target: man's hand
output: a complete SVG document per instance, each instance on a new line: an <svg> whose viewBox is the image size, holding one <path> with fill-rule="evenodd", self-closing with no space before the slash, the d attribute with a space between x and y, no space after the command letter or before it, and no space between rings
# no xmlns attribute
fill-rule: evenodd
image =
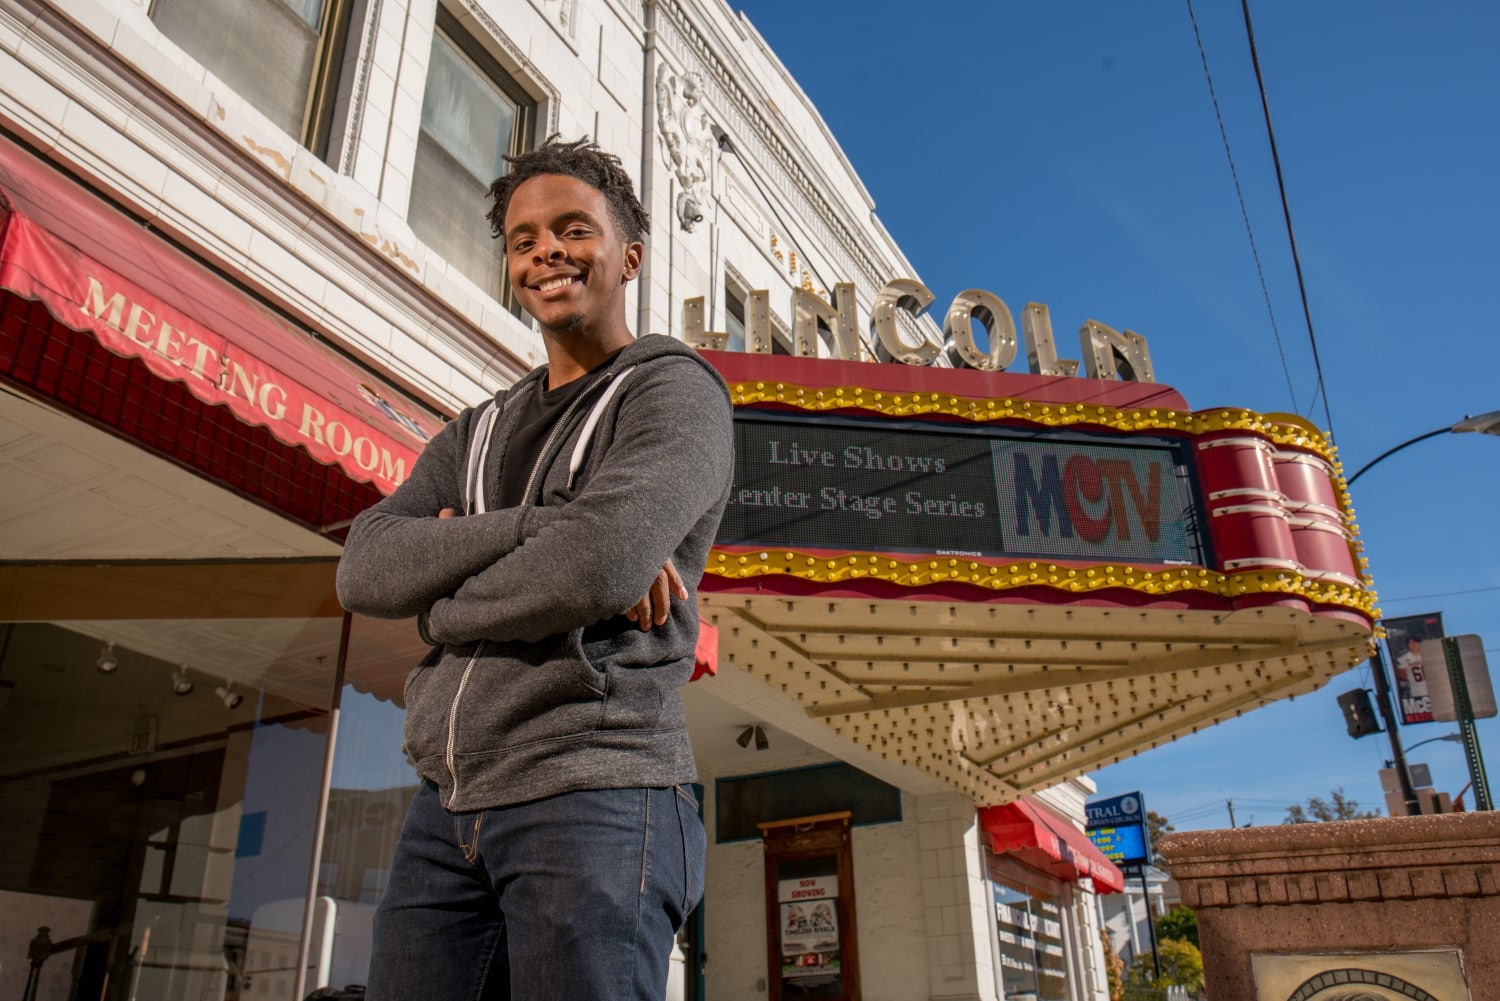
<svg viewBox="0 0 1500 1001"><path fill-rule="evenodd" d="M457 513L455 508L443 508L438 513L437 517L440 519L446 519L454 517Z"/></svg>
<svg viewBox="0 0 1500 1001"><path fill-rule="evenodd" d="M688 593L672 561L668 560L645 595L633 606L624 613L629 620L637 623L641 631L648 631L654 626L664 625L670 613L670 597L687 600Z"/></svg>

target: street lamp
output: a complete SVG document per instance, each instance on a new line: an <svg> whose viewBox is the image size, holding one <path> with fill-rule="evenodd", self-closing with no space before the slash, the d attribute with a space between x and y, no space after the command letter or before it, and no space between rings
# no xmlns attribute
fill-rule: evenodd
<svg viewBox="0 0 1500 1001"><path fill-rule="evenodd" d="M1437 737L1429 738L1411 745L1405 749L1409 752L1426 744L1440 741L1457 742L1462 743L1463 737L1461 733L1456 732L1449 734L1445 734Z"/></svg>
<svg viewBox="0 0 1500 1001"><path fill-rule="evenodd" d="M1442 434L1453 433L1475 432L1500 436L1500 411L1493 411L1480 415L1467 417L1462 421L1414 437L1388 450L1366 463L1347 480L1347 485L1352 485L1361 475L1386 458L1414 444Z"/></svg>
<svg viewBox="0 0 1500 1001"><path fill-rule="evenodd" d="M1398 731L1390 684L1380 646L1376 642L1371 660L1372 675L1378 706L1388 734L1395 769L1408 815L1418 815L1420 810ZM1475 416L1468 416L1457 423L1416 436L1382 453L1359 468L1345 483L1350 486L1363 474L1385 459L1414 444L1442 434L1473 432L1500 436L1500 409Z"/></svg>

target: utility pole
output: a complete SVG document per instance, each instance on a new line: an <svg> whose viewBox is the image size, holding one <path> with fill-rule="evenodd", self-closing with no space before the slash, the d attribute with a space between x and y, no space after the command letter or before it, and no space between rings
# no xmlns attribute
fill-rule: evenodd
<svg viewBox="0 0 1500 1001"><path fill-rule="evenodd" d="M1153 969L1155 981L1159 982L1162 978L1158 939L1150 897L1150 891L1147 876L1147 864L1142 863L1138 868L1140 876L1146 925L1148 929L1153 961Z"/></svg>
<svg viewBox="0 0 1500 1001"><path fill-rule="evenodd" d="M1226 800L1229 818L1229 823L1231 828L1237 827L1232 800Z"/></svg>
<svg viewBox="0 0 1500 1001"><path fill-rule="evenodd" d="M1407 815L1416 816L1422 813L1412 782L1403 746L1398 732L1391 688L1380 644L1377 640L1373 645L1373 654L1370 660L1371 673L1375 688L1377 706L1384 722L1392 752L1392 765L1395 769Z"/></svg>

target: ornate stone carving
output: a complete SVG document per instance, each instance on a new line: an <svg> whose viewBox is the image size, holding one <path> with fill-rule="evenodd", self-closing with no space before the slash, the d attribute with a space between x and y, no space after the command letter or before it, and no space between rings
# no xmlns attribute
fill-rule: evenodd
<svg viewBox="0 0 1500 1001"><path fill-rule="evenodd" d="M540 0L540 7L544 14L561 28L564 34L570 38L576 36L575 26L576 16L576 0Z"/></svg>
<svg viewBox="0 0 1500 1001"><path fill-rule="evenodd" d="M763 170L769 182L812 237L831 258L845 277L861 274L872 287L878 288L890 277L884 265L875 265L881 254L868 246L864 236L842 218L843 214L799 165L778 134L771 120L777 114L773 106L769 110L760 99L750 97L675 0L654 0L658 12L657 29L662 45L700 77L703 100L713 107L716 121L731 135L739 157L752 157Z"/></svg>
<svg viewBox="0 0 1500 1001"><path fill-rule="evenodd" d="M664 63L658 71L656 85L657 139L665 163L674 172L679 188L674 208L682 228L690 232L701 219L710 199L709 182L715 147L715 141L708 116L702 103L701 80L696 74L680 74Z"/></svg>

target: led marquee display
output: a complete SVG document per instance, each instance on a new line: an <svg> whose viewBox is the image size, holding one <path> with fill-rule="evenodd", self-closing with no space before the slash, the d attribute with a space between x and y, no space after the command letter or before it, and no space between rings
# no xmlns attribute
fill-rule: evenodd
<svg viewBox="0 0 1500 1001"><path fill-rule="evenodd" d="M1140 823L1116 827L1090 827L1086 832L1092 842L1110 861L1122 866L1134 866L1150 860L1150 853L1146 844L1145 828Z"/></svg>
<svg viewBox="0 0 1500 1001"><path fill-rule="evenodd" d="M853 419L817 421L741 410L736 415L736 478L717 539L718 544L1002 558L1033 557L1089 562L1207 565L1196 493L1189 475L1189 451L1184 440L1162 436L1106 435L994 426L981 428Z"/></svg>

